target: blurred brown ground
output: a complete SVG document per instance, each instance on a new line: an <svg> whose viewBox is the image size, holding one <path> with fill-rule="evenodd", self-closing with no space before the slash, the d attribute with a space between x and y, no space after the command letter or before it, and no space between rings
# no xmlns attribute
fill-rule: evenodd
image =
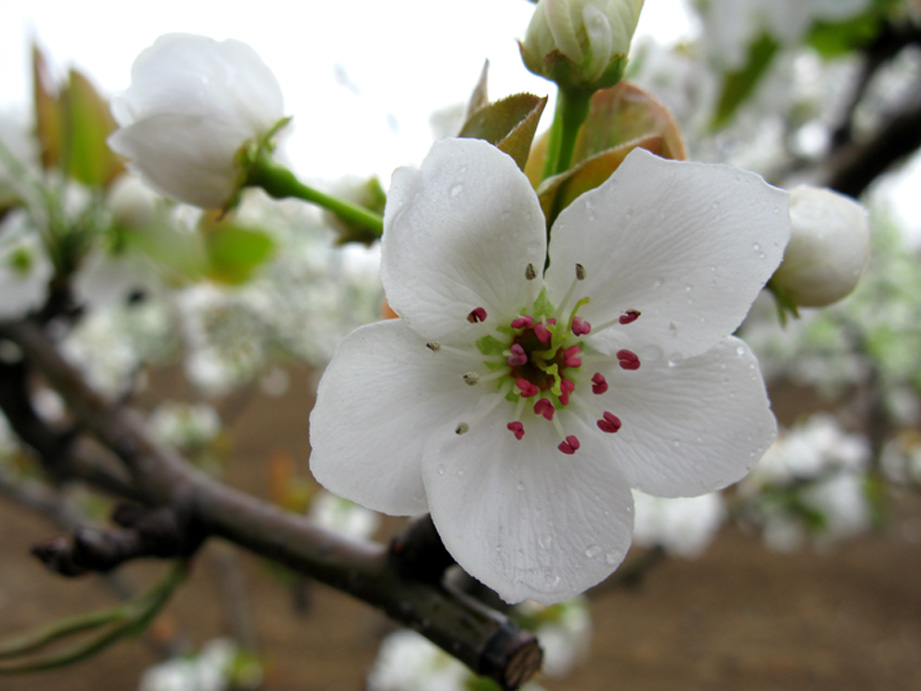
<svg viewBox="0 0 921 691"><path fill-rule="evenodd" d="M611 689L768 689L804 690L921 689L921 497L899 496L885 531L848 542L825 555L807 551L779 555L765 550L757 536L726 530L700 561L667 560L650 571L637 589L603 589L593 595L594 634L591 659L565 680L537 679L549 691ZM293 614L291 594L260 561L243 554L241 561L248 586L257 634L269 665L266 689L273 691L303 690L360 691L380 638L391 627L382 616L360 603L317 584L311 591L311 607L304 617ZM31 544L56 532L47 520L0 500L0 637L64 616L113 604L113 593L97 578L66 580L47 573L27 554ZM267 487L266 464L273 451L287 450L306 465L309 394L306 374L292 376L292 387L284 397L252 400L235 424L234 459L229 475L230 483L264 496ZM159 660L147 637L124 642L91 661L61 671L0 680L2 691L85 691L135 689L141 671ZM192 578L171 603L158 626L180 630L196 645L216 637L224 631L217 576L219 550L213 544L198 558ZM159 563L134 564L123 570L124 578L138 586L163 570ZM774 401L782 421L788 423L802 399ZM173 388L166 378L154 388Z"/></svg>

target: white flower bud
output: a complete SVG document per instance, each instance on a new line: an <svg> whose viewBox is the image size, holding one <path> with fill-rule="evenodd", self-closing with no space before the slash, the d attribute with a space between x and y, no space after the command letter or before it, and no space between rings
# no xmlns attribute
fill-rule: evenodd
<svg viewBox="0 0 921 691"><path fill-rule="evenodd" d="M222 208L241 185L245 172L238 166L237 153L247 144L261 145L283 119L283 100L280 87L273 74L251 47L235 40L219 42L206 37L184 34L170 34L162 37L140 54L133 65L131 86L112 102L113 115L121 128L110 137L109 144L113 150L129 159L129 168L140 174L146 183L164 196L205 208Z"/></svg>
<svg viewBox="0 0 921 691"><path fill-rule="evenodd" d="M524 42L520 46L523 59L528 69L557 83L562 87L598 89L616 84L622 75L630 45L644 0L540 0L528 28Z"/></svg>
<svg viewBox="0 0 921 691"><path fill-rule="evenodd" d="M797 306L812 307L824 306L842 299L854 289L868 258L869 248L869 231L867 213L863 206L848 197L824 188L819 188L803 185L790 191L792 233L783 261L772 280L772 285Z"/></svg>

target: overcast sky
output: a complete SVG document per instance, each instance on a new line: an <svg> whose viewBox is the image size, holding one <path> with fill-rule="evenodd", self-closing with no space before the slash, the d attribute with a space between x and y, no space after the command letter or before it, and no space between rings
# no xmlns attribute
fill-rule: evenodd
<svg viewBox="0 0 921 691"><path fill-rule="evenodd" d="M61 71L74 64L109 93L127 88L133 58L161 34L176 31L204 34L219 39L236 38L251 44L278 76L295 126L285 145L297 170L308 177L333 178L347 173L380 175L386 180L395 166L419 162L431 144L431 113L466 100L486 59L490 60L491 94L496 97L522 91L550 94L552 85L528 73L521 63L515 39L522 38L534 6L525 0L354 0L343 2L261 0L246 4L166 0L139 4L102 0L0 0L0 106L25 102L30 86L28 51L33 36L45 48ZM643 13L639 32L653 32L662 40L670 40L689 30L682 0L650 0Z"/></svg>

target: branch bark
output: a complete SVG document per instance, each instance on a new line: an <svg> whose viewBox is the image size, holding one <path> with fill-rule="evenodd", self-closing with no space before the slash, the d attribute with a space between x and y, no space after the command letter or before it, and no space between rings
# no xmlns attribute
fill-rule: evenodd
<svg viewBox="0 0 921 691"><path fill-rule="evenodd" d="M37 323L26 321L0 323L0 337L18 345L28 361L64 399L81 428L87 430L118 457L128 470L137 498L150 507L168 507L192 533L223 538L246 549L348 593L385 612L391 618L418 631L481 675L491 678L505 689L516 689L539 671L542 655L534 635L518 630L505 616L431 578L431 572L418 579L401 561L400 552L407 552L405 542L399 551L388 549L385 545L354 542L317 526L304 517L287 513L268 503L224 485L195 470L171 449L157 445L148 435L141 417L125 405L109 403L89 387L79 372L68 364Z"/></svg>

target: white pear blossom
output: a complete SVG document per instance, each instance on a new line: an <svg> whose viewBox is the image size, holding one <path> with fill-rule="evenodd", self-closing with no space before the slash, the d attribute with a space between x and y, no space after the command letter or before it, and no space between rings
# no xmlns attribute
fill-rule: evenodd
<svg viewBox="0 0 921 691"><path fill-rule="evenodd" d="M737 481L753 466L774 437L776 427L755 357L743 342L730 336L779 262L789 235L787 195L756 176L725 166L668 161L634 150L607 182L573 202L556 218L549 241L537 194L512 159L483 141L449 139L435 145L419 170L403 168L395 172L385 212L381 273L388 300L401 319L361 326L341 343L320 383L310 422L313 473L328 490L386 514L430 513L445 545L461 566L511 603L529 598L545 604L565 600L604 579L620 564L630 544L633 518L632 487L659 496L697 496Z"/></svg>
<svg viewBox="0 0 921 691"><path fill-rule="evenodd" d="M129 88L112 102L113 114L120 127L109 139L110 148L129 159L129 167L154 189L165 196L205 208L222 208L241 184L242 171L236 165L236 156L241 147L250 143L261 144L283 119L283 98L277 79L251 46L235 40L217 41L207 37L187 34L164 35L139 55L132 68L132 82Z"/></svg>
<svg viewBox="0 0 921 691"><path fill-rule="evenodd" d="M790 190L792 234L782 263L773 280L773 284L797 306L826 306L847 296L855 287L867 262L870 243L868 219L866 209L851 198L828 189L802 185Z"/></svg>

